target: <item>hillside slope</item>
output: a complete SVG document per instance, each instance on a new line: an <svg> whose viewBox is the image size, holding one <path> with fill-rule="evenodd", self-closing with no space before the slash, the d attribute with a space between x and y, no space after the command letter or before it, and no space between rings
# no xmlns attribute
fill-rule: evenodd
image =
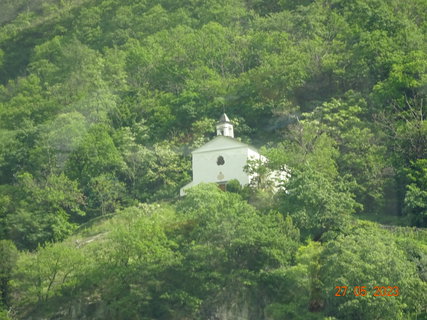
<svg viewBox="0 0 427 320"><path fill-rule="evenodd" d="M4 258L0 265L0 308L12 318L28 316L34 311L41 318L64 312L67 298L80 316L90 312L91 300L103 306L92 310L116 319L203 319L240 314L244 319L321 318L353 319L362 311L364 319L426 317L422 301L426 280L426 249L423 231L398 234L361 219L421 230L427 226L427 75L427 5L425 1L341 0L302 1L231 0L64 0L34 1L20 0L0 2L0 248ZM260 178L251 186L230 185L229 193L221 195L201 188L197 197L178 200L178 189L191 180L190 152L213 137L215 121L225 111L233 122L237 139L256 146L270 161L264 166L251 165L248 169ZM142 236L129 224L110 240L111 231L81 247L69 242L86 223L124 212L144 216L140 203L149 206L160 202L159 222L141 218L139 228L148 232ZM337 297L329 290L345 285L398 287L406 294L398 297ZM266 178L270 171L286 167L293 173L288 181L283 181L288 192L273 194ZM222 199L224 206L211 205L204 214L218 218L208 226L196 224L194 208L209 202L211 192ZM51 277L55 260L63 278ZM31 275L24 271L33 263L40 264ZM93 244L101 254L82 252ZM235 206L231 214L226 206L227 200ZM369 262L377 266L379 272L368 269ZM67 269L69 263L84 269ZM264 230L263 222L274 231Z"/></svg>
<svg viewBox="0 0 427 320"><path fill-rule="evenodd" d="M149 205L143 204L121 211L114 216L96 220L83 226L65 242L47 245L36 253L21 254L14 278L14 313L18 319L258 319L322 319L329 315L341 319L353 319L357 313L367 320L382 317L393 318L423 316L427 275L426 268L427 232L404 230L387 231L374 224L354 221L337 237L330 232L324 235L332 238L325 242L300 243L298 230L289 217L284 219L279 213L259 214L236 194L223 192L213 186L206 185L191 190L190 194L176 205L155 204ZM344 285L357 283L364 286L365 294L356 288L348 288L360 296L336 297L336 283ZM375 286L387 284L383 298L381 291L376 292Z"/></svg>

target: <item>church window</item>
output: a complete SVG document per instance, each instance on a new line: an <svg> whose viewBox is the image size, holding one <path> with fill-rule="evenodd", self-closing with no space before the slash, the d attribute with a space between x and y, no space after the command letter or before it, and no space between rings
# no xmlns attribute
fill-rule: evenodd
<svg viewBox="0 0 427 320"><path fill-rule="evenodd" d="M217 159L217 165L220 165L218 166L223 165L224 165L225 161L223 157L221 156L220 155Z"/></svg>

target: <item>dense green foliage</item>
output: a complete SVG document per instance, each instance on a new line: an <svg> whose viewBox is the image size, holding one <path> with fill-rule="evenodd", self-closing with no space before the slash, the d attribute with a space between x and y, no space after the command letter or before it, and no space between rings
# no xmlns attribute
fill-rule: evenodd
<svg viewBox="0 0 427 320"><path fill-rule="evenodd" d="M220 314L251 319L322 319L329 316L337 319L426 318L427 247L427 104L427 4L425 0L321 0L317 1L265 0L47 0L4 0L0 2L0 318L19 318L32 313L41 316L65 313L68 306L95 318L97 312L107 319L206 319ZM250 162L246 170L259 174L252 185L243 188L233 181L225 194L210 186L199 186L184 199L178 200L178 189L190 180L190 151L213 137L214 122L224 109L233 121L237 138L260 147L269 160L268 165ZM336 285L401 286L400 297L335 297L333 290ZM270 170L285 169L291 174L284 191L274 194L267 178ZM405 229L361 222L359 218L418 228Z"/></svg>
<svg viewBox="0 0 427 320"><path fill-rule="evenodd" d="M394 319L406 319L426 311L424 303L427 296L425 244L381 229L372 223L357 223L338 234L329 230L329 241L300 243L300 233L290 217L284 218L282 214L272 211L267 214L260 214L237 194L224 192L211 185L201 185L190 190L186 198L175 205L142 204L120 211L112 218L86 225L68 241L39 247L36 253L21 253L14 276L14 296L19 298L14 306L19 315L25 314L70 317L74 310L95 318L134 319L207 319L222 313L262 320L266 311L270 319L321 319L325 316L332 316L338 319L376 319L384 317ZM334 297L335 285L364 284L370 292L369 296L359 297L352 296ZM372 297L374 286L392 284L401 287L402 293L397 297Z"/></svg>

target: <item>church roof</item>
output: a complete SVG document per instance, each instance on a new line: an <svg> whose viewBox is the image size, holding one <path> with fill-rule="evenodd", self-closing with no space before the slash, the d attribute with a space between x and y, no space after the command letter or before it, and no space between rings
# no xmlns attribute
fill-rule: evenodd
<svg viewBox="0 0 427 320"><path fill-rule="evenodd" d="M191 152L194 153L200 153L210 151L218 150L222 150L236 148L243 148L245 147L252 150L256 152L258 152L258 150L254 147L227 136L216 136L216 137L208 142L202 146Z"/></svg>
<svg viewBox="0 0 427 320"><path fill-rule="evenodd" d="M218 123L231 123L229 118L228 117L225 113L223 113L220 118Z"/></svg>

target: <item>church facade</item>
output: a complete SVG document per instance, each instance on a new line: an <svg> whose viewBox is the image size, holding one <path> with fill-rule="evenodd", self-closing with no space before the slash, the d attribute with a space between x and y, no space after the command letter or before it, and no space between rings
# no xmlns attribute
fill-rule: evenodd
<svg viewBox="0 0 427 320"><path fill-rule="evenodd" d="M257 160L266 161L267 159L258 153L256 149L246 144L234 139L234 129L232 123L224 112L216 126L217 132L217 136L209 142L192 152L192 165L193 181L181 188L180 193L181 196L185 195L185 190L201 183L216 183L224 190L228 181L235 179L239 181L242 186L249 184L253 177L243 170L246 165L248 160Z"/></svg>

